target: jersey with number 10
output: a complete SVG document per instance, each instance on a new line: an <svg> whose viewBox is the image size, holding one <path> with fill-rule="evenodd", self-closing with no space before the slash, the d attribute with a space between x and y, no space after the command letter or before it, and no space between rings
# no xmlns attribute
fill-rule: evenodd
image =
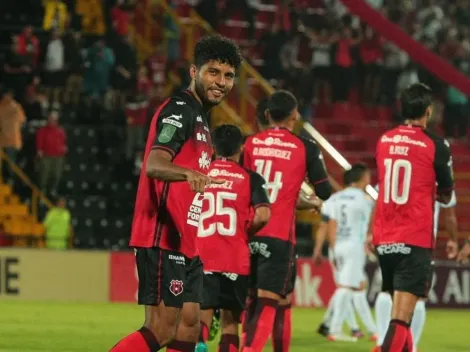
<svg viewBox="0 0 470 352"><path fill-rule="evenodd" d="M270 206L267 194L263 187L266 181L258 174L245 169L235 162L224 159L213 161L210 167L209 176L226 180L225 184L213 184L205 188L202 210L200 215L197 241L200 257L203 263L204 271L230 273L247 276L250 272L250 257L247 231L252 220L252 210L260 206Z"/></svg>
<svg viewBox="0 0 470 352"><path fill-rule="evenodd" d="M433 224L433 211L436 194L436 182L438 194L450 195L454 185L452 171L452 162L448 143L441 137L437 136L418 126L410 125L402 125L385 133L378 142L376 152L379 188L376 206L373 236L375 245L395 243L401 243L426 248L434 247Z"/></svg>
<svg viewBox="0 0 470 352"><path fill-rule="evenodd" d="M328 178L319 148L313 141L295 135L287 129L275 127L267 129L248 138L245 144L243 159L244 166L260 174L266 181L265 187L268 191L271 204L271 218L266 226L258 232L257 236L272 237L295 243L295 235L294 228L296 204L301 185L307 176L313 186L324 182L328 182Z"/></svg>

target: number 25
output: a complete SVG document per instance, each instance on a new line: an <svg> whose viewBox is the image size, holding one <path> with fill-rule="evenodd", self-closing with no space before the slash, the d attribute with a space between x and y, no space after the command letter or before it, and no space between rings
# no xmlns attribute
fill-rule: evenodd
<svg viewBox="0 0 470 352"><path fill-rule="evenodd" d="M235 201L237 198L237 194L226 192L219 192L215 194L211 193L204 193L204 201L208 201L209 206L207 210L201 214L199 220L198 237L208 237L214 235L217 231L220 235L227 236L233 236L236 234L237 216L236 211L232 208L224 207L223 202L226 200ZM229 225L227 229L222 222L212 221L208 227L204 229L204 220L211 219L218 219L219 216L224 216L224 215L228 216Z"/></svg>

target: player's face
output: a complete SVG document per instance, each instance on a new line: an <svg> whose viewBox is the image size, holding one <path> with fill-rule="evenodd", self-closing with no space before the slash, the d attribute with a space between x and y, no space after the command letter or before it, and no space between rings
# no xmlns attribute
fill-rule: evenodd
<svg viewBox="0 0 470 352"><path fill-rule="evenodd" d="M196 93L205 105L214 106L219 104L228 94L231 90L234 84L235 73L235 69L228 64L215 60L211 60L198 69L194 66L191 67L191 76L195 82Z"/></svg>

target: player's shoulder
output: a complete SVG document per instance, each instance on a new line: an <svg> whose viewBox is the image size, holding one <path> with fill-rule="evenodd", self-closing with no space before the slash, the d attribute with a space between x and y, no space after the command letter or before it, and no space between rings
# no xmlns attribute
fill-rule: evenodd
<svg viewBox="0 0 470 352"><path fill-rule="evenodd" d="M423 133L431 140L432 140L435 145L439 147L442 147L449 148L450 146L449 142L443 137L427 129L423 129Z"/></svg>
<svg viewBox="0 0 470 352"><path fill-rule="evenodd" d="M173 95L166 100L160 107L157 111L160 118L171 118L177 121L183 121L190 118L199 111L198 107L194 105L194 98L188 93L184 92L180 92Z"/></svg>

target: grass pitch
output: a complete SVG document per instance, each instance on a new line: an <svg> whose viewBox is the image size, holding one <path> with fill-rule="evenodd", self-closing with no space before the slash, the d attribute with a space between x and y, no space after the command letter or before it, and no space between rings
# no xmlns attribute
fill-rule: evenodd
<svg viewBox="0 0 470 352"><path fill-rule="evenodd" d="M0 301L0 352L73 352L77 351L98 352L107 351L123 336L140 327L143 320L143 309L135 305L125 304L90 304L34 302ZM470 311L432 310L428 312L425 329L419 348L420 352L449 352L470 351ZM295 309L293 320L293 334L291 352L323 351L330 352L343 352L370 351L373 346L373 342L361 341L354 343L337 343L329 342L314 332L323 315L323 309ZM216 343L211 343L209 351L216 351ZM269 343L264 351L273 351Z"/></svg>

